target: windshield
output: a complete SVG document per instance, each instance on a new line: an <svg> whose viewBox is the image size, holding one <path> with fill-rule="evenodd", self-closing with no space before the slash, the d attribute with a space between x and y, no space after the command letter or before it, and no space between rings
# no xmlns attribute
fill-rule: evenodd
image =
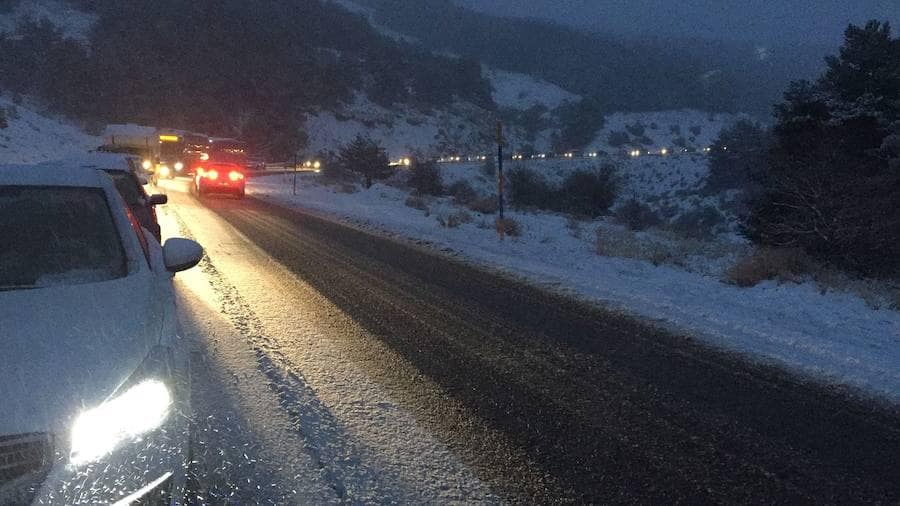
<svg viewBox="0 0 900 506"><path fill-rule="evenodd" d="M0 237L4 238L0 245L0 289L32 288L103 281L126 276L126 257L103 191L95 188L7 186L0 186Z"/></svg>

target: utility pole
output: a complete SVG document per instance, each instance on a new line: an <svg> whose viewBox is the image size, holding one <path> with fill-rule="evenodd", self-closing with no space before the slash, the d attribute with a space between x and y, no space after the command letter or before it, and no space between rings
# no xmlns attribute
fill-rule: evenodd
<svg viewBox="0 0 900 506"><path fill-rule="evenodd" d="M298 161L297 154L295 151L293 158L293 189L292 193L295 197L297 194L297 187Z"/></svg>
<svg viewBox="0 0 900 506"><path fill-rule="evenodd" d="M498 121L496 130L497 152L497 165L498 169L497 173L498 181L498 207L499 217L497 225L498 230L501 240L503 239L505 231L502 221L504 220L504 188L503 165L503 126L501 121Z"/></svg>

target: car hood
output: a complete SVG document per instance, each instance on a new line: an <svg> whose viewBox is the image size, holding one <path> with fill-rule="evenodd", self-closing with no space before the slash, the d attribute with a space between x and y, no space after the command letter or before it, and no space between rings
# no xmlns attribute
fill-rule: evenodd
<svg viewBox="0 0 900 506"><path fill-rule="evenodd" d="M161 326L160 307L151 274L137 273L121 279L97 283L0 292L0 400L0 435L33 432L61 432L70 426L73 418L85 407L94 407L116 390L141 363L151 347L159 341Z"/></svg>

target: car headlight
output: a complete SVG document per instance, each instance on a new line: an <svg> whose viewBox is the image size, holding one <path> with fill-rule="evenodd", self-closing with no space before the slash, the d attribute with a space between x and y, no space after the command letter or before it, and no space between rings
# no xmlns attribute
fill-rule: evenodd
<svg viewBox="0 0 900 506"><path fill-rule="evenodd" d="M160 426L168 415L172 401L170 391L163 382L156 380L146 380L128 389L121 394L92 409L83 412L76 419L71 432L71 447L70 460L73 465L78 465L93 461L111 452L122 442L150 431Z"/></svg>
<svg viewBox="0 0 900 506"><path fill-rule="evenodd" d="M143 160L142 164L142 168L145 170L150 170L152 167L152 162L149 160Z"/></svg>
<svg viewBox="0 0 900 506"><path fill-rule="evenodd" d="M183 163L181 162L176 162L174 165L175 170L177 171L181 171L184 167Z"/></svg>
<svg viewBox="0 0 900 506"><path fill-rule="evenodd" d="M159 175L163 177L168 177L170 174L170 170L168 166L161 166L159 169Z"/></svg>

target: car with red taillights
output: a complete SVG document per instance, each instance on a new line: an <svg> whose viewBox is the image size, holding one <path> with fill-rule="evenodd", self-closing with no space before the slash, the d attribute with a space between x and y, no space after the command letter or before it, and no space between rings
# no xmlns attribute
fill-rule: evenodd
<svg viewBox="0 0 900 506"><path fill-rule="evenodd" d="M212 162L196 168L193 189L198 196L215 193L231 194L241 198L245 195L246 176L244 167L238 164L226 162Z"/></svg>

